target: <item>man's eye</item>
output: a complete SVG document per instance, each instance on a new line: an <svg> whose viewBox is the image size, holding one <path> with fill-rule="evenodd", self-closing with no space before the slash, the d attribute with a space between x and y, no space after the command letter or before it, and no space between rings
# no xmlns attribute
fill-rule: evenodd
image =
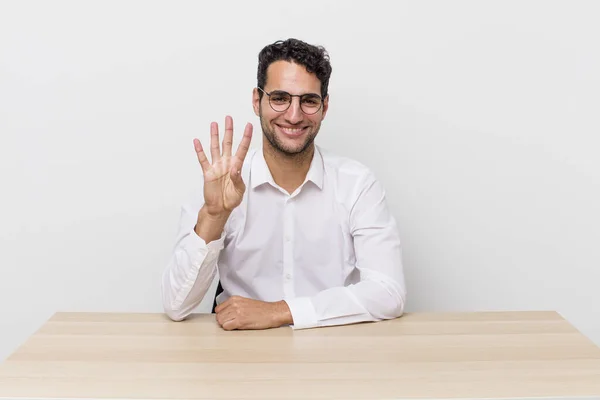
<svg viewBox="0 0 600 400"><path fill-rule="evenodd" d="M287 102L289 98L287 96L281 95L272 95L271 98L272 101L277 102L283 103Z"/></svg>
<svg viewBox="0 0 600 400"><path fill-rule="evenodd" d="M315 106L319 104L320 102L318 98L314 97L308 97L303 99L303 103L307 105Z"/></svg>

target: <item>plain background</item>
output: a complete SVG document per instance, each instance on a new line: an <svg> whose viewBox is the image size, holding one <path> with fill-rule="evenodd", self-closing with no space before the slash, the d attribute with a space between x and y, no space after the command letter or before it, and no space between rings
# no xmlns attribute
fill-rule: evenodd
<svg viewBox="0 0 600 400"><path fill-rule="evenodd" d="M251 110L251 92L256 83L257 54L264 45L292 36L328 48L333 66L330 109L316 143L331 150L369 165L386 187L390 206L400 225L409 295L407 311L556 310L596 343L600 345L600 94L600 3L592 1L487 1L301 1L178 2L126 1L0 2L0 360L6 357L56 311L161 312L160 279L174 242L180 207L201 172L192 145L194 136L208 144L210 122L232 115L238 140L246 121L256 127L253 147L262 144L258 121ZM209 311L212 295L199 309Z"/></svg>

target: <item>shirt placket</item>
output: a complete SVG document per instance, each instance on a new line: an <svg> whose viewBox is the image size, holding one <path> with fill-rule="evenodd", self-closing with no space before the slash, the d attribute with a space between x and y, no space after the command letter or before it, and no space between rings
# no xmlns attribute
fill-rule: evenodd
<svg viewBox="0 0 600 400"><path fill-rule="evenodd" d="M294 251L293 247L294 239L294 217L293 208L294 210L293 198L288 198L285 203L283 223L283 272L283 290L285 298L294 298L295 296L293 270L294 272Z"/></svg>

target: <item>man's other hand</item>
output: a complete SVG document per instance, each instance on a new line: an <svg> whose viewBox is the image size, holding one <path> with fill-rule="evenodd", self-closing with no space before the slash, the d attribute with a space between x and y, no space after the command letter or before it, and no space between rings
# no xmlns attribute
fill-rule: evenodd
<svg viewBox="0 0 600 400"><path fill-rule="evenodd" d="M267 302L246 298L239 296L233 296L224 302L218 305L215 309L217 321L222 328L226 330L239 330L262 329L274 328L293 323L293 321L289 307L285 301L271 302Z"/></svg>

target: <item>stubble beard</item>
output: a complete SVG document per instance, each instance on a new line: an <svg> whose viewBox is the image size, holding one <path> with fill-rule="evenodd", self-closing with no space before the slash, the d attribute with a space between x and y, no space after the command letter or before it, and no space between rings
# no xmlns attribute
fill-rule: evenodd
<svg viewBox="0 0 600 400"><path fill-rule="evenodd" d="M262 131L264 136L267 140L274 155L287 159L294 159L298 161L301 161L308 156L312 154L312 146L320 128L320 123L315 127L314 131L308 134L302 147L299 150L286 148L277 136L274 130L270 128L270 127L263 117L262 112L260 112L259 115Z"/></svg>

